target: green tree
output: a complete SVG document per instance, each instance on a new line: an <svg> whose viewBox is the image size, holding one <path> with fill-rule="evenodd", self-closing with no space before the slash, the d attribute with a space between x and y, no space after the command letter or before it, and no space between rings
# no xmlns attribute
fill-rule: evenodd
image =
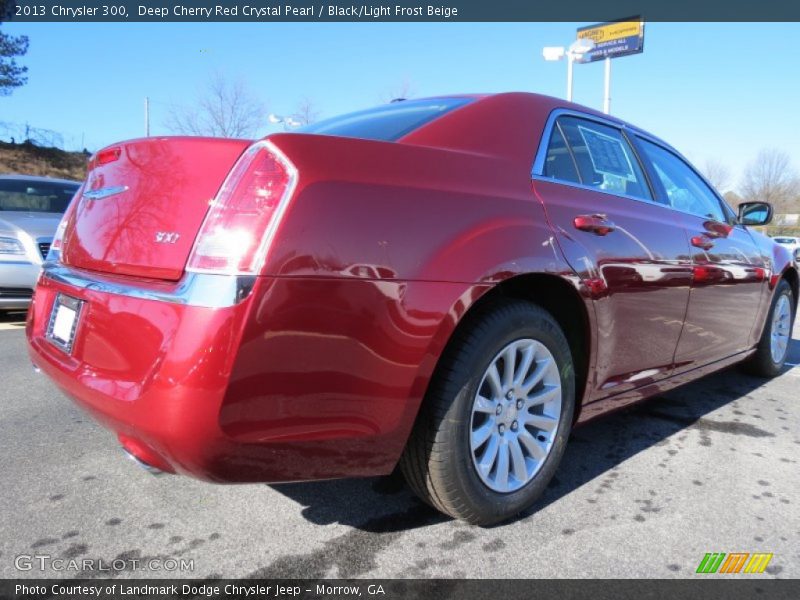
<svg viewBox="0 0 800 600"><path fill-rule="evenodd" d="M0 32L0 95L10 95L13 89L23 85L28 81L25 75L27 71L27 67L19 65L14 58L24 56L28 49L29 41L27 36L13 36ZM4 10L0 9L0 19Z"/></svg>

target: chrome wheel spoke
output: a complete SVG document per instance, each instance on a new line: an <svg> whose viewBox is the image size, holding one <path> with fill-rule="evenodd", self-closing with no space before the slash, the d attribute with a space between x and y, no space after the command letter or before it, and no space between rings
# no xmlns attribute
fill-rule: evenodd
<svg viewBox="0 0 800 600"><path fill-rule="evenodd" d="M509 466L509 449L507 441L500 442L495 478L495 483L502 488L506 488L508 484Z"/></svg>
<svg viewBox="0 0 800 600"><path fill-rule="evenodd" d="M480 447L496 431L496 427L493 419L487 419L480 427L472 432L472 446L474 450Z"/></svg>
<svg viewBox="0 0 800 600"><path fill-rule="evenodd" d="M535 354L534 346L532 344L525 347L522 354L522 359L514 377L513 386L520 386L530 370Z"/></svg>
<svg viewBox="0 0 800 600"><path fill-rule="evenodd" d="M561 389L560 385L546 385L540 389L528 395L525 400L526 407L528 408L548 403L561 396Z"/></svg>
<svg viewBox="0 0 800 600"><path fill-rule="evenodd" d="M492 436L483 453L479 460L478 465L484 475L488 475L491 471L496 461L500 444L498 435Z"/></svg>
<svg viewBox="0 0 800 600"><path fill-rule="evenodd" d="M503 387L500 378L499 372L496 363L493 362L489 368L485 376L486 381L488 382L494 398L501 398L503 395Z"/></svg>
<svg viewBox="0 0 800 600"><path fill-rule="evenodd" d="M527 392L536 386L543 378L546 372L551 367L551 359L544 359L536 362L536 366L534 370L527 379L525 379L521 385L522 389Z"/></svg>
<svg viewBox="0 0 800 600"><path fill-rule="evenodd" d="M524 417L525 423L543 431L554 431L558 425L559 419L544 415L533 415L529 414Z"/></svg>
<svg viewBox="0 0 800 600"><path fill-rule="evenodd" d="M522 482L528 480L527 465L517 437L509 438L509 447L514 477L519 481Z"/></svg>
<svg viewBox="0 0 800 600"><path fill-rule="evenodd" d="M507 389L513 385L514 375L516 364L516 344L511 344L503 351L503 386Z"/></svg>
<svg viewBox="0 0 800 600"><path fill-rule="evenodd" d="M489 414L495 414L496 408L496 402L480 395L476 398L474 410L477 412Z"/></svg>
<svg viewBox="0 0 800 600"><path fill-rule="evenodd" d="M528 431L525 431L518 436L519 442L524 446L532 457L537 460L542 460L548 455L548 450L540 444L540 442L533 437Z"/></svg>

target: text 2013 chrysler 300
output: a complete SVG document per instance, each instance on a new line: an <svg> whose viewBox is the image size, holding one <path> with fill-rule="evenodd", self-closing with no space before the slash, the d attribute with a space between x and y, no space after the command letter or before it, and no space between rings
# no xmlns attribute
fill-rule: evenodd
<svg viewBox="0 0 800 600"><path fill-rule="evenodd" d="M507 518L530 505L553 476L573 425L743 360L757 374L773 376L783 367L798 298L798 273L787 250L747 226L769 221L771 208L761 203L743 204L737 216L699 174L669 145L631 125L549 97L511 93L404 101L314 124L299 132L277 134L256 142L201 138L150 138L119 143L95 154L85 183L62 222L35 294L26 329L33 361L69 395L115 433L126 452L148 467L218 482L282 481L386 474L399 463L410 485L423 499L449 514L480 525Z"/></svg>

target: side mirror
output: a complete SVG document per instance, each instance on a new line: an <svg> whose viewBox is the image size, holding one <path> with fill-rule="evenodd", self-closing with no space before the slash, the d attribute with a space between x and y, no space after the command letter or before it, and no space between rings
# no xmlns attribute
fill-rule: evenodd
<svg viewBox="0 0 800 600"><path fill-rule="evenodd" d="M758 226L767 224L772 221L773 213L773 209L770 203L763 202L745 202L738 205L738 220L743 225Z"/></svg>

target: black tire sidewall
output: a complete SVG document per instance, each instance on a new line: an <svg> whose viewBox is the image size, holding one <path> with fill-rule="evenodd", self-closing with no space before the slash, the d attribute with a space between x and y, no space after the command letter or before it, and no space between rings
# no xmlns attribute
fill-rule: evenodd
<svg viewBox="0 0 800 600"><path fill-rule="evenodd" d="M482 521L487 523L511 517L529 506L542 494L552 477L563 455L571 428L575 407L574 366L567 341L554 319L539 307L514 304L509 311L500 311L487 321L488 330L483 332L486 342L475 348L469 348L458 357L463 377L459 378L460 387L455 393L448 416L442 424L446 436L452 441L451 468L471 512L477 512L483 515ZM562 409L561 418L550 453L539 471L530 482L516 492L502 493L493 491L482 482L473 464L469 439L470 433L473 402L486 369L499 352L511 342L526 338L533 339L545 345L555 358L560 373L562 389Z"/></svg>

